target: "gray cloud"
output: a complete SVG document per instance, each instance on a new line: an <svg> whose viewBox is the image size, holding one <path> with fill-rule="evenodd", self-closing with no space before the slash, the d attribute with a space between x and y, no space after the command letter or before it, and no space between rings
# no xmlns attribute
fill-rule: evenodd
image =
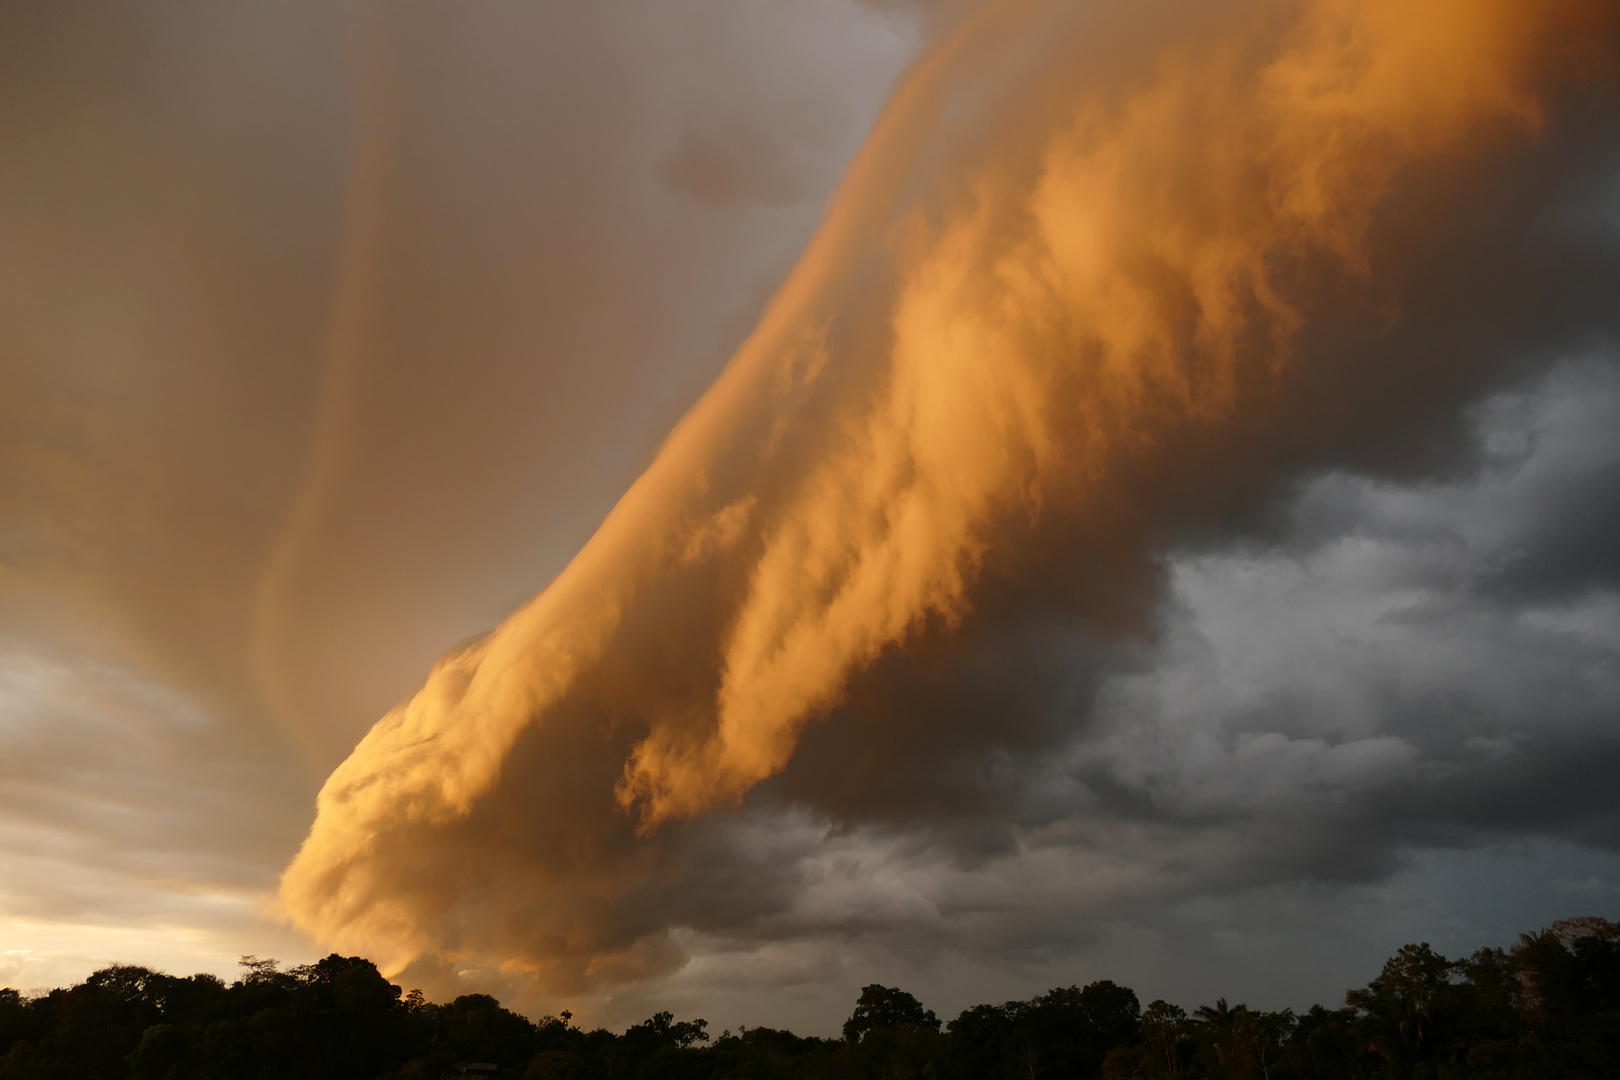
<svg viewBox="0 0 1620 1080"><path fill-rule="evenodd" d="M81 977L90 967L132 957L229 974L236 956L247 951L300 957L308 946L263 917L264 896L289 832L299 827L302 777L286 747L273 740L248 740L175 691L109 663L51 655L13 640L0 647L0 942L0 979L30 989Z"/></svg>

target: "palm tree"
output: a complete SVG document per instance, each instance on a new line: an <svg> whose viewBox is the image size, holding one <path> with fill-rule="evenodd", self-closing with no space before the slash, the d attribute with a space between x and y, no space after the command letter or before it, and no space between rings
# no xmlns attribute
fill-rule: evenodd
<svg viewBox="0 0 1620 1080"><path fill-rule="evenodd" d="M1193 1013L1193 1021L1201 1030L1201 1035L1214 1052L1216 1063L1223 1071L1227 1064L1232 1042L1233 1029L1238 1019L1249 1011L1244 1003L1229 1007L1225 998L1220 998L1214 1006L1199 1006Z"/></svg>

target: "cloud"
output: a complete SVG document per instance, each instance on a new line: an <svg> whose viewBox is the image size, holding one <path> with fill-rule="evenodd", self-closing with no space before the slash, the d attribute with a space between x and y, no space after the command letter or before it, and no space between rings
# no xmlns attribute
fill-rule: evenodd
<svg viewBox="0 0 1620 1080"><path fill-rule="evenodd" d="M453 13L434 3L182 3L148 11L96 1L78 6L18 3L0 12L0 130L11 148L0 178L0 637L7 651L58 672L50 694L17 697L6 719L9 859L21 860L6 935L40 954L200 965L188 934L210 926L208 966L242 951L300 955L308 942L259 938L258 907L305 830L316 787L378 715L409 692L444 644L483 630L554 575L740 338L814 225L823 199L914 45L911 24L837 0L787 6L704 0L584 9L499 2ZM663 184L658 169L684 131L771 130L771 115L792 107L799 202L787 207L700 202ZM138 738L84 703L111 680L148 704ZM87 974L66 960L24 986Z"/></svg>
<svg viewBox="0 0 1620 1080"><path fill-rule="evenodd" d="M124 669L87 659L45 655L10 641L0 653L0 930L8 948L0 976L26 988L83 976L91 965L119 960L230 972L238 955L255 944L263 951L302 953L306 946L261 917L264 899L286 830L297 821L297 800L287 797L288 762L275 746L260 745L244 756L234 734L191 701Z"/></svg>
<svg viewBox="0 0 1620 1080"><path fill-rule="evenodd" d="M0 170L0 719L1 977L26 988L71 979L111 959L229 972L236 953L307 955L258 910L306 827L314 786L450 641L466 638L415 703L427 742L390 746L386 726L333 782L384 791L369 822L321 811L300 912L326 943L393 962L407 983L631 1022L663 1007L834 1031L864 982L902 982L940 1010L1104 976L1193 1005L1239 988L1253 1003L1302 1004L1364 978L1409 935L1458 951L1612 901L1614 825L1614 290L1619 226L1612 32L1570 29L1601 5L1182 4L664 2L602 8L179 4L159 12L14 3L0 17L0 128L15 151ZM918 38L927 40L788 287L699 410L659 444L764 308ZM638 469L647 473L571 570L563 568ZM503 631L482 633L561 571L556 584Z"/></svg>
<svg viewBox="0 0 1620 1080"><path fill-rule="evenodd" d="M741 128L717 131L687 130L665 163L663 175L668 184L703 200L719 204L756 202L768 206L788 206L803 199L805 162L796 160L792 148L774 142L768 132Z"/></svg>
<svg viewBox="0 0 1620 1080"><path fill-rule="evenodd" d="M409 693L445 644L484 630L558 571L740 337L814 225L824 198L913 46L908 24L835 0L765 10L739 2L638 3L614 13L502 3L455 14L433 4L182 4L152 14L98 1L71 13L46 3L8 8L0 124L17 150L0 179L1 260L0 555L6 631L76 652L130 654L165 681L227 700L236 715L269 712L304 747L318 781L384 710ZM775 111L792 107L801 205L713 206L668 189L658 170L683 131L772 131Z"/></svg>
<svg viewBox="0 0 1620 1080"><path fill-rule="evenodd" d="M1306 835L1314 818L1328 831L1327 863L1363 873L1361 860L1345 856L1365 843L1364 858L1389 859L1402 843L1462 843L1472 836L1559 831L1610 846L1616 808L1599 777L1617 751L1608 731L1620 702L1620 604L1604 557L1568 569L1568 580L1557 592L1503 591L1502 568L1543 561L1600 501L1620 454L1612 426L1620 410L1620 384L1611 361L1566 366L1532 391L1499 395L1479 410L1479 443L1487 449L1479 474L1463 482L1406 486L1336 473L1304 487L1291 512L1297 531L1282 548L1182 558L1175 565L1171 586L1178 606L1152 668L1112 682L1098 711L1107 734L1090 740L1082 758L1160 818L1200 821L1283 818ZM1565 517L1548 510L1548 489L1586 495L1557 501ZM1491 446L1520 448L1493 456Z"/></svg>
<svg viewBox="0 0 1620 1080"><path fill-rule="evenodd" d="M1383 0L1298 6L985 3L913 67L854 163L817 236L751 336L566 570L489 635L441 659L416 697L389 712L327 781L311 833L281 882L287 911L319 939L417 974L484 968L555 995L672 977L697 939L746 945L832 939L1038 957L1133 909L1301 877L1359 881L1391 871L1404 843L1452 844L1506 830L1563 829L1605 843L1610 749L1583 739L1612 698L1602 549L1579 530L1592 478L1578 470L1569 487L1490 477L1571 475L1548 426L1569 395L1491 399L1502 415L1470 420L1469 405L1580 353L1613 354L1615 236L1566 226L1570 206L1601 205L1615 177L1614 23L1600 5L1437 4L1420 12ZM1526 517L1509 549L1490 540L1490 499ZM1604 376L1587 374L1592 401L1612 399Z"/></svg>

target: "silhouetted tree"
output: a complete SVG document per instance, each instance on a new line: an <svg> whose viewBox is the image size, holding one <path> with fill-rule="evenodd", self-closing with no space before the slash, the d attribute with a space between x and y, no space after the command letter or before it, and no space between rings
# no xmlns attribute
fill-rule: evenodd
<svg viewBox="0 0 1620 1080"><path fill-rule="evenodd" d="M1219 1001L1188 1015L1163 1000L1140 1012L1134 992L1106 981L963 1011L942 1035L937 1018L909 993L884 986L865 987L842 1040L807 1038L765 1027L708 1039L707 1023L660 1012L622 1033L574 1028L569 1012L532 1022L479 993L431 1004L418 990L406 996L363 958L334 956L286 971L270 960L244 957L241 976L228 986L210 974L179 978L128 964L103 968L79 984L33 997L0 989L0 1080L433 1080L459 1062L493 1062L498 1080L1088 1080L1509 1080L1603 1080L1620 1076L1620 925L1586 917L1523 936L1509 949L1481 949L1466 961L1450 960L1423 943L1402 947L1367 986L1347 993L1345 1008L1269 1013Z"/></svg>
<svg viewBox="0 0 1620 1080"><path fill-rule="evenodd" d="M871 984L864 987L852 1014L843 1026L844 1038L850 1042L859 1042L870 1032L876 1030L890 1030L912 1027L938 1031L941 1024L933 1012L924 1008L917 998L905 991L876 984Z"/></svg>

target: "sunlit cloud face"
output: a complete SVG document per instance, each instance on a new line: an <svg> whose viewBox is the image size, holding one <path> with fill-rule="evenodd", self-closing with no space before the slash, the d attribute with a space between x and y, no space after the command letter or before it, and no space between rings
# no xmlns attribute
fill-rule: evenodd
<svg viewBox="0 0 1620 1080"><path fill-rule="evenodd" d="M1375 530L1394 515L1368 475L1416 483L1477 460L1474 444L1514 428L1466 418L1465 406L1508 380L1613 343L1614 233L1560 228L1558 214L1613 182L1614 24L1604 5L1334 0L1301 4L1051 4L1026 1L978 4L949 26L898 87L799 265L727 368L564 572L487 637L442 658L416 696L383 717L325 784L312 832L281 881L286 911L320 940L416 974L484 967L553 995L665 977L687 961L692 940L774 942L885 934L1017 952L1142 905L1301 874L1379 874L1408 839L1460 837L1493 823L1460 809L1559 766L1555 748L1524 770L1513 718L1479 706L1445 733L1427 717L1476 659L1402 672L1414 644L1383 632L1420 595L1464 587L1421 577L1422 551L1373 545L1360 564L1350 525L1312 541L1301 522L1339 496L1347 519ZM1581 577L1576 600L1408 622L1435 649L1458 633L1496 639L1531 681L1557 680L1576 652L1613 662L1606 601ZM669 184L714 203L787 198L767 154L719 128L685 136L662 165ZM1247 617L1274 628L1291 605L1264 591L1244 605L1246 573L1285 589L1287 561L1220 550L1238 539L1307 552L1298 634L1248 635L1229 665L1200 666ZM1326 683L1289 677L1330 653L1337 678L1385 693L1323 705ZM1583 684L1569 722L1584 726L1614 689L1601 679ZM1447 527L1485 564L1506 558L1458 514ZM1597 820L1602 799L1572 795L1543 821ZM1323 643L1365 635L1361 669ZM1586 633L1536 669L1549 637ZM763 170L714 179L731 154ZM1023 903L1070 919L1019 918Z"/></svg>

